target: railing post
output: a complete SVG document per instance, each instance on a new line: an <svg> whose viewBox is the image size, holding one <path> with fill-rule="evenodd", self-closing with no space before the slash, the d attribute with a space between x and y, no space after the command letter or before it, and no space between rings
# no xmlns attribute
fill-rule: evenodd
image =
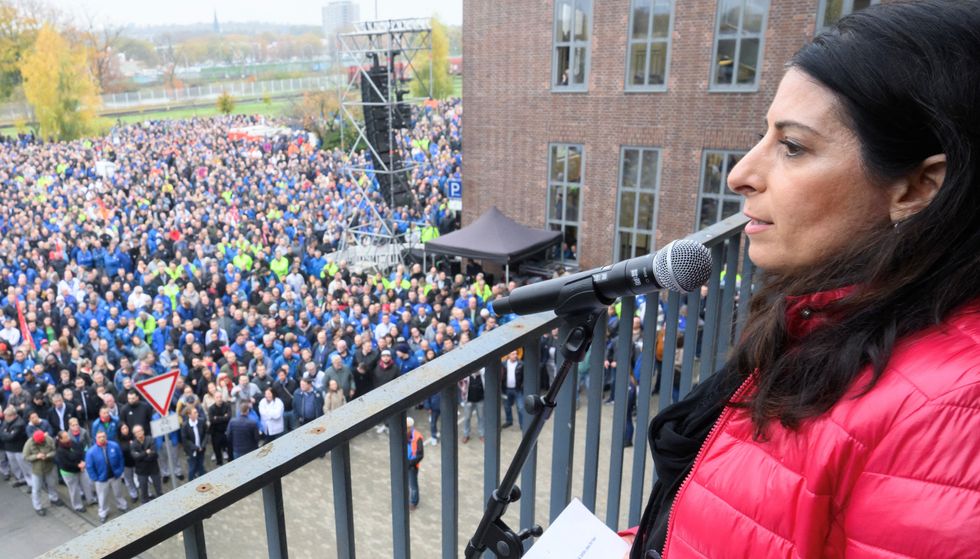
<svg viewBox="0 0 980 559"><path fill-rule="evenodd" d="M553 425L553 441L551 491L549 518L552 523L564 509L570 500L575 436L575 415L574 410L577 385L578 363L573 366L561 388L556 399L557 406L554 412ZM570 326L564 322L560 328L557 342L560 346L556 352L556 370L561 368L564 358L561 352L561 346L570 330Z"/></svg>
<svg viewBox="0 0 980 559"><path fill-rule="evenodd" d="M522 495L520 502L520 529L527 528L534 524L535 520L536 489L537 445L533 446L521 471L520 484ZM524 367L524 396L540 393L540 338L535 335L527 339L523 347ZM530 538L524 542L525 550L530 548L532 542Z"/></svg>
<svg viewBox="0 0 980 559"><path fill-rule="evenodd" d="M593 340L590 351L588 367L587 418L584 457L585 461L582 502L590 510L595 512L598 480L599 452L601 428L602 398L604 383L604 370L606 334L608 319L608 314L603 314L597 322L593 335Z"/></svg>
<svg viewBox="0 0 980 559"><path fill-rule="evenodd" d="M609 488L607 495L606 524L613 529L617 529L619 523L624 455L624 437L627 403L628 377L631 373L630 355L632 342L631 337L632 324L635 308L635 297L624 297L621 302L615 357L616 363L614 397L614 407L610 455Z"/></svg>
<svg viewBox="0 0 980 559"><path fill-rule="evenodd" d="M337 552L338 559L352 559L356 556L355 549L355 539L352 494L350 455L349 443L345 442L331 451L331 463Z"/></svg>
<svg viewBox="0 0 980 559"><path fill-rule="evenodd" d="M656 374L655 363L657 340L657 320L659 312L659 293L652 293L647 296L643 322L643 351L641 357L640 377L635 396L636 408L636 418L633 441L634 446L628 524L633 527L639 523L645 498L644 483L646 460L646 427L650 414L653 379ZM665 337L664 362L660 365L661 388L665 374L673 377L673 362L666 362L666 345L675 343L673 338ZM629 416L626 421L634 421Z"/></svg>
<svg viewBox="0 0 980 559"><path fill-rule="evenodd" d="M722 291L721 310L720 314L716 357L715 361L718 367L725 362L734 332L733 324L736 286L740 240L740 236L733 236L726 242L726 264L725 281Z"/></svg>
<svg viewBox="0 0 980 559"><path fill-rule="evenodd" d="M276 478L273 482L262 488L263 503L268 549L270 559L288 559L288 553L281 478Z"/></svg>
<svg viewBox="0 0 980 559"><path fill-rule="evenodd" d="M698 316L700 301L700 289L688 293L686 301L687 311L687 320L684 335L683 356L679 395L682 400L691 390L693 386L693 371L699 338L702 333L699 328L698 321Z"/></svg>
<svg viewBox="0 0 980 559"><path fill-rule="evenodd" d="M673 397L674 379L673 366L676 350L676 340L677 336L680 301L680 294L671 291L668 296L667 311L665 318L665 340L660 382L659 403L659 409L663 410L671 404Z"/></svg>
<svg viewBox="0 0 980 559"><path fill-rule="evenodd" d="M741 284L739 288L739 295L735 334L734 338L736 345L741 338L741 334L744 324L748 317L752 292L752 283L755 267L748 255L749 244L749 239L746 237L743 247L741 262Z"/></svg>
<svg viewBox="0 0 980 559"><path fill-rule="evenodd" d="M724 247L723 242L711 247L712 266L711 275L709 279L707 298L705 302L706 307L704 332L700 355L701 359L701 380L705 379L715 371L715 356L717 340L720 325L718 323L720 311L720 275L722 268L723 251Z"/></svg>
<svg viewBox="0 0 980 559"><path fill-rule="evenodd" d="M458 533L459 502L458 493L458 439L457 435L458 427L457 417L458 399L458 388L454 383L443 390L440 397L441 419L441 491L442 505L441 509L442 517L442 558L447 559L453 559L457 557L459 548Z"/></svg>
<svg viewBox="0 0 980 559"><path fill-rule="evenodd" d="M486 365L484 374L486 423L485 427L486 437L484 448L484 503L488 502L499 481L500 461L500 445L501 433L500 418L501 412L500 361L498 356L491 356L490 360Z"/></svg>
<svg viewBox="0 0 980 559"><path fill-rule="evenodd" d="M389 437L390 471L392 492L391 496L393 541L393 551L392 558L397 559L410 559L410 529L408 513L409 492L408 481L406 411L401 411L394 414L388 419Z"/></svg>
<svg viewBox="0 0 980 559"><path fill-rule="evenodd" d="M183 534L185 555L188 559L207 559L206 545L203 522L199 520L187 528L183 530Z"/></svg>

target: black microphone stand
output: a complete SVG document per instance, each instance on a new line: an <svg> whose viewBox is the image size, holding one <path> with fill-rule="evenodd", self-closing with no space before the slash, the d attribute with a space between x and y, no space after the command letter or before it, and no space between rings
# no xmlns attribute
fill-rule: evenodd
<svg viewBox="0 0 980 559"><path fill-rule="evenodd" d="M563 318L570 329L561 346L561 353L564 359L546 395L532 394L526 396L525 403L526 411L532 415L531 422L503 478L489 500L482 518L474 535L466 546L465 555L466 559L475 559L479 553L489 550L500 559L516 559L524 554L523 541L530 537L540 537L544 531L538 524L516 533L503 522L502 517L510 504L520 499L521 493L516 481L535 444L544 425L550 417L557 404L558 392L574 365L582 361L592 342L593 332L598 320L604 315L606 301L594 299L584 306L582 300L573 296L581 308L565 312L559 307L558 314Z"/></svg>

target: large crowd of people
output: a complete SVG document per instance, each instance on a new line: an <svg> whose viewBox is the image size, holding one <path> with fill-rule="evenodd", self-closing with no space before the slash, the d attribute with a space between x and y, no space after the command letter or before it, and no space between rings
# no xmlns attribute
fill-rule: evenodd
<svg viewBox="0 0 980 559"><path fill-rule="evenodd" d="M404 158L414 161L411 182L418 205L392 208L384 200L365 156L321 149L301 130L262 136L238 133L257 124L277 124L258 117L227 117L142 123L114 128L105 138L46 144L26 135L0 142L0 182L8 195L0 203L0 320L0 475L15 486L29 485L36 513L46 515L45 501L83 511L94 505L101 520L160 495L168 485L190 480L331 411L499 326L487 303L515 285L492 285L474 264L454 275L447 267L400 266L386 274L356 270L335 255L353 228L386 227L424 239L459 226L446 198L447 181L460 177L462 104L453 100L416 108L413 128L398 136ZM179 418L179 430L155 438L151 423L160 417L135 388L136 382L179 370L170 409ZM479 440L485 436L483 371L459 382L463 444L471 440L474 413ZM507 420L503 427L524 419L518 396L523 389L522 356L514 353L501 362L500 378ZM418 504L417 466L424 446L438 444L439 395L422 403L430 415L427 437L410 427L412 509ZM555 369L554 333L545 337L540 361L545 386ZM615 341L606 340L608 384Z"/></svg>
<svg viewBox="0 0 980 559"><path fill-rule="evenodd" d="M446 182L460 176L462 106L457 99L416 108L412 128L399 136L403 156L416 164L410 179L418 204L394 208L385 203L366 156L322 149L302 130L257 137L232 133L255 124L273 124L259 117L226 117L120 125L103 138L49 144L25 135L0 142L0 180L6 195L0 203L0 287L3 291L0 337L1 475L15 485L31 484L34 509L45 515L44 496L54 505L63 504L56 487L63 482L72 508L97 505L100 519L161 494L167 481L198 477L208 468L236 458L497 326L485 307L494 290L480 274L472 278L414 265L386 273L359 273L335 256L350 228L380 226L379 217L400 232L432 236L452 229L457 221L445 198ZM135 389L135 383L175 369L180 371L170 409L180 417L180 430L154 439L150 423L159 416ZM479 393L477 377L466 385L471 400Z"/></svg>

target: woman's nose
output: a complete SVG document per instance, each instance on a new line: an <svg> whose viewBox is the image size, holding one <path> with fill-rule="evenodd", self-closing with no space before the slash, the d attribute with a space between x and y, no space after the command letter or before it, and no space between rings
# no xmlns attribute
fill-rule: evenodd
<svg viewBox="0 0 980 559"><path fill-rule="evenodd" d="M749 196L764 190L765 186L763 181L761 147L766 140L763 139L739 160L737 164L728 171L727 186L731 191L744 196Z"/></svg>

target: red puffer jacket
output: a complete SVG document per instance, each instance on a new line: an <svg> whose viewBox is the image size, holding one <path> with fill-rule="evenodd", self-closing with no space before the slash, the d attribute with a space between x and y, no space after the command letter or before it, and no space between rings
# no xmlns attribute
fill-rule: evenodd
<svg viewBox="0 0 980 559"><path fill-rule="evenodd" d="M663 558L879 558L922 557L931 559L980 557L980 300L955 311L944 323L899 341L884 375L869 394L855 398L871 375L866 371L849 394L824 415L805 423L797 432L774 425L768 441L754 442L752 424L745 410L726 409L706 441L691 472L675 499ZM842 293L829 292L790 301L788 323L791 335L805 335L819 320L819 308Z"/></svg>

